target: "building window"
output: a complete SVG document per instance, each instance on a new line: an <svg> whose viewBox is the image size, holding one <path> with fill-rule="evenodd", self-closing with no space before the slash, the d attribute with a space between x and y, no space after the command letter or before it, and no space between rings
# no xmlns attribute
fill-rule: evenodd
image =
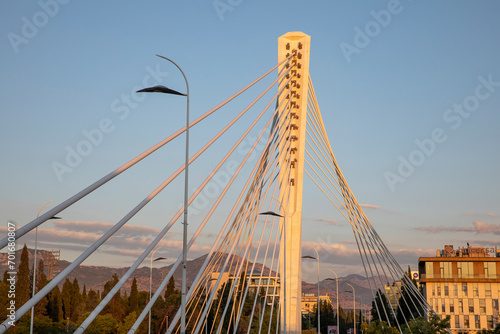
<svg viewBox="0 0 500 334"><path fill-rule="evenodd" d="M493 278L493 279L497 278L496 275L496 266L495 262L485 262L484 265L485 274L485 278Z"/></svg>
<svg viewBox="0 0 500 334"><path fill-rule="evenodd" d="M478 283L473 283L473 296L475 297L479 297L478 288Z"/></svg>
<svg viewBox="0 0 500 334"><path fill-rule="evenodd" d="M432 297L436 296L435 295L435 284L431 283L430 283L432 287Z"/></svg>
<svg viewBox="0 0 500 334"><path fill-rule="evenodd" d="M464 315L464 328L469 328L469 317L468 315Z"/></svg>
<svg viewBox="0 0 500 334"><path fill-rule="evenodd" d="M458 284L456 283L454 283L454 297L457 298L458 298Z"/></svg>
<svg viewBox="0 0 500 334"><path fill-rule="evenodd" d="M445 306L445 301L443 298L441 301L441 310L444 315L446 313Z"/></svg>
<svg viewBox="0 0 500 334"><path fill-rule="evenodd" d="M460 328L460 320L459 322L460 318L459 315L455 315L455 328Z"/></svg>
<svg viewBox="0 0 500 334"><path fill-rule="evenodd" d="M444 271L444 278L452 278L452 263L450 262L445 262L443 263Z"/></svg>
<svg viewBox="0 0 500 334"><path fill-rule="evenodd" d="M452 299L450 299L449 302L450 313L454 313L454 300Z"/></svg>
<svg viewBox="0 0 500 334"><path fill-rule="evenodd" d="M447 297L449 296L449 290L448 283L445 283L444 288L444 296Z"/></svg>
<svg viewBox="0 0 500 334"><path fill-rule="evenodd" d="M468 300L469 314L474 314L474 306L473 299L470 299Z"/></svg>
<svg viewBox="0 0 500 334"><path fill-rule="evenodd" d="M487 315L487 328L489 329L493 329L493 315Z"/></svg>
<svg viewBox="0 0 500 334"><path fill-rule="evenodd" d="M486 283L484 284L485 288L485 298L490 298L492 297L491 288L491 283Z"/></svg>
<svg viewBox="0 0 500 334"><path fill-rule="evenodd" d="M483 314L487 313L486 312L486 300L484 299L480 299L479 302L480 313Z"/></svg>
<svg viewBox="0 0 500 334"><path fill-rule="evenodd" d="M480 317L479 315L475 315L475 328L478 329L480 328Z"/></svg>
<svg viewBox="0 0 500 334"><path fill-rule="evenodd" d="M437 296L440 297L441 295L441 287L439 283L438 282L437 291Z"/></svg>
<svg viewBox="0 0 500 334"><path fill-rule="evenodd" d="M462 314L463 312L463 301L461 298L458 302L459 313Z"/></svg>
<svg viewBox="0 0 500 334"><path fill-rule="evenodd" d="M492 299L492 307L493 311L494 311L498 312L499 310L499 300L497 299Z"/></svg>
<svg viewBox="0 0 500 334"><path fill-rule="evenodd" d="M426 272L426 276L427 278L431 278L435 277L433 275L433 263L431 262L426 262L426 269L425 267Z"/></svg>
<svg viewBox="0 0 500 334"><path fill-rule="evenodd" d="M474 278L474 273L473 262L466 262L467 267L468 266L467 270L467 274L466 278Z"/></svg>
<svg viewBox="0 0 500 334"><path fill-rule="evenodd" d="M467 283L462 283L462 289L464 298L465 296L466 298L468 294Z"/></svg>

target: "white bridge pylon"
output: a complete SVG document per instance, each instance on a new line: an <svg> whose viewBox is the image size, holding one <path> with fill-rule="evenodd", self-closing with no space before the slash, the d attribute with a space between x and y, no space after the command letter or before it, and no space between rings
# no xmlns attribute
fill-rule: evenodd
<svg viewBox="0 0 500 334"><path fill-rule="evenodd" d="M283 291L283 298L280 302L282 323L288 333L301 333L302 329L301 325L302 307L301 299L302 295L302 268L301 261L302 253L301 249L302 241L302 206L304 162L306 140L307 102L308 97L307 90L309 78L309 70L310 36L300 32L290 32L278 38L278 61L280 62L292 56L291 62L281 66L281 70L291 68L289 76L293 79L288 83L282 82L280 86L287 85L291 87L290 93L283 93L280 98L290 101L287 108L282 112L281 118L289 118L289 127L280 127L281 136L286 139L279 147L280 160L285 162L279 165L280 195L280 202L284 204L284 218L282 223L285 227L284 237L281 241L280 252L280 277L282 277Z"/></svg>

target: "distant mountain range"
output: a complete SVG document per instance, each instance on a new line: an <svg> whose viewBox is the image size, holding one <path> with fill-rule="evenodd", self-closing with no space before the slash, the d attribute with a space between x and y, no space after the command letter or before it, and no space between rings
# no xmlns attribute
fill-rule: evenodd
<svg viewBox="0 0 500 334"><path fill-rule="evenodd" d="M91 288L95 291L102 290L105 282L111 279L114 272L121 278L130 267L116 268L101 266L95 266L79 265L68 277L71 281L76 277L81 288L85 285L88 292ZM355 287L356 297L356 309L360 309L360 296L363 302L363 306L367 309L371 308L372 295L368 281L365 277L358 275L349 275L345 277L339 277L339 303L342 308L347 309L352 309L353 305L352 293L344 292L352 290L346 283L350 284ZM138 289L141 291L149 291L150 270L149 266L142 266L135 270L131 278L123 285L122 290L129 292L133 277L137 278ZM193 282L207 255L205 255L187 262L187 282L188 286ZM333 306L336 307L336 281L324 280L320 282L320 294L330 296ZM152 275L153 287L158 287L167 273L171 269L173 265L157 268L153 268ZM317 284L302 282L302 290L303 294L312 294L317 295ZM7 253L0 253L0 269L1 273L7 270ZM180 265L174 273L174 277L176 284L176 288L180 290L182 273ZM55 276L71 263L61 259L60 265L54 268ZM263 269L261 263L255 263L255 270L268 272L268 268ZM39 250L37 254L37 261L41 258L45 260L46 255L43 251ZM33 266L33 260L34 250L29 248L30 260L30 266ZM16 259L20 259L22 249L16 252ZM59 284L61 289L64 281Z"/></svg>

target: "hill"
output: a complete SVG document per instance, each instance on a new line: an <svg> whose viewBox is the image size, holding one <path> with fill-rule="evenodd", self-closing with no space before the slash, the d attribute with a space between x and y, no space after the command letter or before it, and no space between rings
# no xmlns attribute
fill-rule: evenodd
<svg viewBox="0 0 500 334"><path fill-rule="evenodd" d="M120 278L124 275L130 267L112 268L114 267L80 265L67 277L71 280L77 278L81 288L85 285L87 290L93 289L95 291L102 290L106 281L110 280L115 272ZM361 297L365 309L371 308L372 295L368 281L365 277L358 275L349 275L345 277L339 277L339 302L341 307L345 309L352 309L352 294L344 291L352 291L347 283L351 284L355 288L357 300L356 305L356 309L360 308L359 297ZM138 289L141 291L149 291L150 269L147 265L136 269L131 278L124 285L122 289L129 292L133 277L137 278ZM205 255L187 262L187 282L188 286L193 282L207 255ZM321 295L329 295L335 308L336 302L336 281L324 280L320 282L320 291ZM152 269L152 277L153 287L158 287L161 283L164 276L171 270L173 265ZM302 292L305 294L312 294L317 295L317 284L302 282ZM174 277L176 284L176 288L180 290L182 274L180 265L174 273ZM7 270L7 253L0 253L0 271L3 272ZM59 266L54 268L55 276L71 263L62 259ZM30 266L33 265L34 250L28 248L30 259ZM46 253L39 251L37 255L37 259L43 258L46 262ZM257 263L255 265L256 270L263 271L262 264ZM22 249L16 252L16 258L20 259ZM265 274L269 270L264 267ZM63 281L59 285L62 288Z"/></svg>

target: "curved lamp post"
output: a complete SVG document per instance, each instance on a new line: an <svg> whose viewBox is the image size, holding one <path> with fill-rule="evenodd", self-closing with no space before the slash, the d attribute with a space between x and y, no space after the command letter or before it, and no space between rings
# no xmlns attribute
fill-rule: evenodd
<svg viewBox="0 0 500 334"><path fill-rule="evenodd" d="M361 325L363 318L365 321L363 322L366 322L365 310L363 300L361 296L357 297L360 299L360 308L361 312L360 325ZM364 333L364 331L361 332Z"/></svg>
<svg viewBox="0 0 500 334"><path fill-rule="evenodd" d="M167 258L161 257L159 257L153 260L153 257L156 251L160 249L162 247L157 247L152 253L150 259L151 257L150 266L150 277L149 296L149 300L151 300L152 282L152 268L153 262L154 262L166 259ZM149 333L151 333L151 308L149 311L148 334Z"/></svg>
<svg viewBox="0 0 500 334"><path fill-rule="evenodd" d="M36 289L35 290L36 284L36 274L37 254L37 235L38 225L35 229L35 241L34 258L33 281L32 285L33 287L32 294L32 298L34 297ZM33 332L34 320L34 305L31 309L31 317L30 330L30 334L34 333ZM45 206L50 203L54 201L52 200L51 200L42 205L42 206L39 210L37 215L37 219L39 217L40 213ZM48 219L62 219L59 217L57 217L53 217Z"/></svg>
<svg viewBox="0 0 500 334"><path fill-rule="evenodd" d="M179 66L175 62L168 58L160 55L157 56L170 62L178 68L183 75L186 85L187 92L184 94L160 85L140 90L137 92L157 92L161 93L185 96L187 97L186 127L186 138L185 161L185 179L184 200L183 245L182 274L181 303L181 329L180 334L185 334L186 316L186 279L187 257L187 236L188 214L188 178L189 156L189 87L187 77Z"/></svg>
<svg viewBox="0 0 500 334"><path fill-rule="evenodd" d="M284 322L283 326L285 334L287 333L286 318L286 220L285 216L276 213L271 211L263 212L258 215L268 215L283 218L283 237L284 241L283 252L283 272L285 273L283 279L283 306ZM284 208L281 202L276 198L272 196L268 196L275 200L280 206L281 211L285 214Z"/></svg>
<svg viewBox="0 0 500 334"><path fill-rule="evenodd" d="M325 280L337 281L336 282L336 307L337 327L336 334L338 334L340 329L339 326L339 309L338 292L338 279L337 275L334 271L330 269L335 275L336 277L335 279L331 278L326 278Z"/></svg>
<svg viewBox="0 0 500 334"><path fill-rule="evenodd" d="M354 318L353 316L354 322L354 334L356 334L356 321L355 304L356 297L355 294L355 290L353 286L351 284L347 283L352 289L352 291L344 291L353 294L353 312Z"/></svg>
<svg viewBox="0 0 500 334"><path fill-rule="evenodd" d="M208 297L208 292L209 288L208 286L211 281L217 281L217 279L215 278L209 278L211 279L207 279L206 283L205 300L205 305L207 305ZM208 318L210 313L208 310L207 316L205 320L205 334L208 334ZM209 309L210 308L206 309L209 310Z"/></svg>
<svg viewBox="0 0 500 334"><path fill-rule="evenodd" d="M304 256L301 257L304 259L313 259L317 261L317 280L318 300L317 304L318 322L318 334L320 334L320 285L319 266L320 262L319 258L319 254L315 248L311 246L312 249L316 252L317 256L318 257L308 256L310 255Z"/></svg>

